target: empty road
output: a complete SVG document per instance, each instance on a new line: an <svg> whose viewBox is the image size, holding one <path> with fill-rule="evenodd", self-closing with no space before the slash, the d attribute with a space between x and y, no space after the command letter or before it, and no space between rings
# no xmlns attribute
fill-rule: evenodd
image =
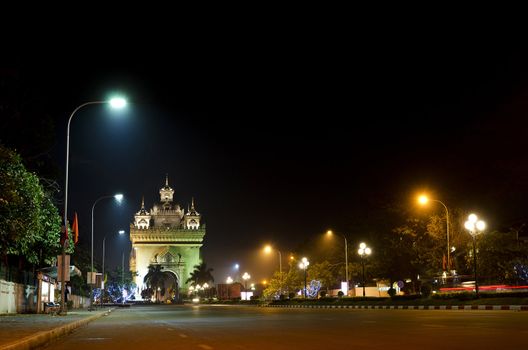
<svg viewBox="0 0 528 350"><path fill-rule="evenodd" d="M251 349L319 349L444 349L493 349L522 348L528 346L528 312L510 311L419 310L303 309L283 309L247 306L189 306L160 305L156 306L135 306L116 310L108 315L80 328L47 347L47 349L79 350L84 349Z"/></svg>

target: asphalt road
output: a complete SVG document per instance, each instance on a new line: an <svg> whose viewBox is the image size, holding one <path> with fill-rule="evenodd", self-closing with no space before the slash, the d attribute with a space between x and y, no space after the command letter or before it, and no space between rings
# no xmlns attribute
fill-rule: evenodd
<svg viewBox="0 0 528 350"><path fill-rule="evenodd" d="M520 349L528 347L528 312L510 311L425 310L299 309L286 309L240 306L186 306L162 305L158 306L135 306L125 309L117 309L108 316L98 319L51 344L47 349L65 349L70 350L91 349L244 349L385 349L465 349Z"/></svg>

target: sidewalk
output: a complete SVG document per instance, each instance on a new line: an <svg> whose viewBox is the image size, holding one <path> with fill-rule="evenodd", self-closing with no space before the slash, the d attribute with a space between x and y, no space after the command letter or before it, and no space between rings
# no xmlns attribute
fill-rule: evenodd
<svg viewBox="0 0 528 350"><path fill-rule="evenodd" d="M8 350L31 349L45 344L60 337L89 322L105 315L112 311L109 307L95 311L77 310L69 311L66 316L52 316L48 314L21 314L0 316L0 350Z"/></svg>

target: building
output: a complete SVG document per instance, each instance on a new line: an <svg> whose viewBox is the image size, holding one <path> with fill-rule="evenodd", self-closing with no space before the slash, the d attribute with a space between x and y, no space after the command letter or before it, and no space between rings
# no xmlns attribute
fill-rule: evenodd
<svg viewBox="0 0 528 350"><path fill-rule="evenodd" d="M159 189L160 202L153 205L147 212L143 198L140 209L135 215L130 228L130 237L132 244L132 248L130 256L130 269L133 274L137 288L135 297L137 301L142 299L141 292L147 288L143 279L148 272L150 265L161 265L165 282L160 300L174 299L187 292L188 288L186 282L196 265L201 264L200 252L205 234L205 225L201 221L201 216L195 209L194 199L191 200L191 206L186 210L181 208L173 199L174 191L169 185L167 174L164 188Z"/></svg>

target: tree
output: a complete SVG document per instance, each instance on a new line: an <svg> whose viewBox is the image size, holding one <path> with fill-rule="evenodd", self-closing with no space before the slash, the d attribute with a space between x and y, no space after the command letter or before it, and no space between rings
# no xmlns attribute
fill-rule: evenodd
<svg viewBox="0 0 528 350"><path fill-rule="evenodd" d="M159 301L158 288L163 288L167 276L165 274L161 265L148 265L148 271L144 278L144 282L147 286L149 288L153 290L156 296L156 301Z"/></svg>
<svg viewBox="0 0 528 350"><path fill-rule="evenodd" d="M325 261L311 265L309 265L307 272L310 280L319 280L322 286L327 290L336 283L337 277L335 271L335 266L332 266L329 262L325 260Z"/></svg>
<svg viewBox="0 0 528 350"><path fill-rule="evenodd" d="M193 282L190 284L194 286L198 285L202 285L206 283L214 282L214 279L212 275L213 268L207 268L207 266L205 262L203 262L198 265L194 265L194 270L190 275L190 276L186 281L186 283Z"/></svg>
<svg viewBox="0 0 528 350"><path fill-rule="evenodd" d="M523 281L524 277L520 272L521 267L528 265L528 246L520 242L516 239L516 233L513 231L504 232L496 231L486 232L477 237L477 260L479 277L483 282L487 280L490 283L517 283ZM473 260L472 255L468 254L467 257L468 266L473 268ZM472 246L468 244L468 251L472 253Z"/></svg>
<svg viewBox="0 0 528 350"><path fill-rule="evenodd" d="M41 261L50 262L51 257L55 256L60 249L60 219L57 209L53 206L50 196L45 193L36 175L27 171L22 163L20 155L0 145L0 249L7 258L7 254L22 256L30 263L37 264Z"/></svg>
<svg viewBox="0 0 528 350"><path fill-rule="evenodd" d="M296 266L290 261L290 267L287 272L282 271L282 275L277 270L274 274L263 293L266 298L271 298L279 295L282 289L282 294L293 294L304 286L304 278L299 269L294 267Z"/></svg>

